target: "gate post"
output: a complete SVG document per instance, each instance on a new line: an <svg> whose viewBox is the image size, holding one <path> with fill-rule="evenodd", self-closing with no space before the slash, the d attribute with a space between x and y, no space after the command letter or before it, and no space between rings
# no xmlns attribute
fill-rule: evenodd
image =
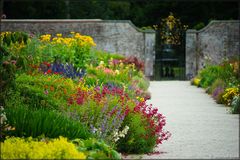
<svg viewBox="0 0 240 160"><path fill-rule="evenodd" d="M186 68L186 77L188 80L190 79L197 74L197 57L196 52L198 48L197 45L197 30L190 29L186 31L186 46L185 50L186 54L185 62Z"/></svg>
<svg viewBox="0 0 240 160"><path fill-rule="evenodd" d="M154 30L148 30L144 31L144 62L145 60L144 64L145 64L144 68L145 76L150 79L154 78L153 77L153 74L154 68L153 68L155 60L155 40L156 34Z"/></svg>

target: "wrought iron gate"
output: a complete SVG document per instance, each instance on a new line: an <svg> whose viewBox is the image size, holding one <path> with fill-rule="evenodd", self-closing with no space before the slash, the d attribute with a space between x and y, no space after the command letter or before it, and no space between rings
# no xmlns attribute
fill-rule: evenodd
<svg viewBox="0 0 240 160"><path fill-rule="evenodd" d="M160 33L161 32L161 28L155 33L157 33L156 38L156 47L155 52L156 50L154 69L154 80L185 80L185 30L181 29L182 30L178 30L178 43L166 43L166 40L163 40ZM166 35L169 36L169 34Z"/></svg>
<svg viewBox="0 0 240 160"><path fill-rule="evenodd" d="M181 42L182 41L180 45L173 45L165 44L161 44L159 40L158 41L159 36L157 36L156 45L156 52L154 68L154 80L185 80L185 33L184 35L183 33Z"/></svg>

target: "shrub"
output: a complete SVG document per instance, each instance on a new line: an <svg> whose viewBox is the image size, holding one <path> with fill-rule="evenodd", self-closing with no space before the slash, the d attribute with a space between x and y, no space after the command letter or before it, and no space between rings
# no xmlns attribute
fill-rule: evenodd
<svg viewBox="0 0 240 160"><path fill-rule="evenodd" d="M40 141L35 140L30 137L25 139L24 138L14 137L7 137L7 139L2 143L1 141L1 157L4 159L86 159L86 155L82 152L79 152L74 144L70 142L68 142L66 138L61 137L54 139L49 140L43 139Z"/></svg>
<svg viewBox="0 0 240 160"><path fill-rule="evenodd" d="M163 126L164 127L166 123L165 118L162 114L158 113L158 109L152 107L152 105L148 105L147 106L146 101L143 101L138 103L125 119L124 121L124 125L128 125L129 126L129 130L127 135L117 143L117 147L119 151L127 153L145 153L152 152L154 147L159 144L160 144L165 140L166 140L171 136L170 132L166 131L163 130Z"/></svg>

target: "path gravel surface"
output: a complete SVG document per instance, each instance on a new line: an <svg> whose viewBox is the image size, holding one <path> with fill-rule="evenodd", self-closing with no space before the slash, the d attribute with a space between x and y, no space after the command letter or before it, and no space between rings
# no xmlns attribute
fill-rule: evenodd
<svg viewBox="0 0 240 160"><path fill-rule="evenodd" d="M152 98L149 102L154 106L158 107L160 112L166 116L167 125L164 128L172 133L172 137L168 141L164 141L162 145L158 146L155 150L161 154L143 155L129 155L124 158L129 159L235 159L239 158L239 114L230 114L228 108L222 105L216 104L212 98L208 95L205 92L202 88L198 88L194 86L191 86L189 81L151 81L149 91L151 92Z"/></svg>

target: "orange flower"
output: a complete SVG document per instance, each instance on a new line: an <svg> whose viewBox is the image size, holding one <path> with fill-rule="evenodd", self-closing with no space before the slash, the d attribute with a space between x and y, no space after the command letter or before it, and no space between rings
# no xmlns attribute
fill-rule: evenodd
<svg viewBox="0 0 240 160"><path fill-rule="evenodd" d="M67 94L67 91L64 87L64 94Z"/></svg>
<svg viewBox="0 0 240 160"><path fill-rule="evenodd" d="M54 87L52 86L50 86L50 90L53 91L54 91Z"/></svg>

